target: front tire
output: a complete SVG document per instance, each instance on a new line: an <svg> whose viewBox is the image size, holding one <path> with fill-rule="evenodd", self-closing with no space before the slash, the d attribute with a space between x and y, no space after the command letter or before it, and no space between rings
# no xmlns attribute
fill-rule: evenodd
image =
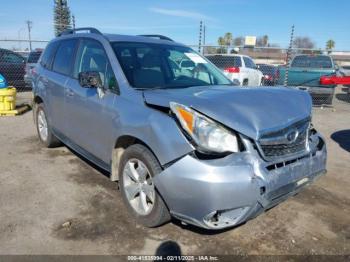
<svg viewBox="0 0 350 262"><path fill-rule="evenodd" d="M153 177L162 171L161 167L157 160L150 150L144 146L139 144L135 144L127 148L122 155L119 167L119 178L120 188L124 204L126 205L130 214L135 218L137 222L147 227L157 227L169 221L171 217L165 204L161 197L156 190L153 180Z"/></svg>
<svg viewBox="0 0 350 262"><path fill-rule="evenodd" d="M35 108L36 112L35 113L35 122L39 139L40 141L45 147L50 148L60 146L60 141L56 138L52 132L47 120L46 112L42 103L39 103Z"/></svg>

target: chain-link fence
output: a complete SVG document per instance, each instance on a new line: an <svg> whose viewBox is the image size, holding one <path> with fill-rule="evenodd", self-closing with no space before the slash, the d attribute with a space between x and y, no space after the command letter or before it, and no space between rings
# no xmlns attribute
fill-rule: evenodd
<svg viewBox="0 0 350 262"><path fill-rule="evenodd" d="M200 52L214 64L223 71L225 75L238 85L250 87L267 86L289 86L307 91L312 95L314 105L332 105L334 97L350 104L350 86L343 86L336 88L336 85L321 85L320 80L321 76L344 75L350 75L350 51L334 52L318 49L292 49L289 53L287 49L272 47L261 47L257 48L217 46L203 46L199 47L194 45L192 48ZM20 97L30 97L25 91L31 91L32 85L32 73L41 54L48 42L44 40L34 41L31 45L27 42L22 40L0 40L0 73L6 80L9 86L13 86L17 88ZM33 47L31 52L29 46Z"/></svg>
<svg viewBox="0 0 350 262"><path fill-rule="evenodd" d="M324 85L320 81L322 76L331 76L335 75L340 76L350 75L350 51L337 51L329 52L328 50L314 49L302 49L294 48L290 50L286 49L270 47L237 47L215 46L191 46L196 50L200 52L225 73L226 76L239 85L251 87L264 86L287 86L297 88L309 92L313 100L314 106L332 105L334 97L341 97L343 101L350 102L350 90L349 86Z"/></svg>

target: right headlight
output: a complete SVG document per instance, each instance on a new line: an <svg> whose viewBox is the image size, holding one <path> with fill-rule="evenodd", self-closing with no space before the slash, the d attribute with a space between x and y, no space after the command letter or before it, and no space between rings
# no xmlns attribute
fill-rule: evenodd
<svg viewBox="0 0 350 262"><path fill-rule="evenodd" d="M170 107L172 111L176 116L180 123L182 127L187 133L194 141L200 151L205 152L223 153L228 152L239 152L238 140L235 134L218 123L195 111L188 107L174 102L170 102Z"/></svg>

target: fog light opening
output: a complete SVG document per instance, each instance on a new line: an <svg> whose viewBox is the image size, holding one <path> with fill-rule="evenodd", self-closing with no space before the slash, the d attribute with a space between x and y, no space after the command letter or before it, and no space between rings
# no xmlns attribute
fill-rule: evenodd
<svg viewBox="0 0 350 262"><path fill-rule="evenodd" d="M212 212L209 214L204 218L204 222L211 228L224 228L226 227L235 225L240 219L249 209L249 207L243 207L239 208L230 210L221 210Z"/></svg>
<svg viewBox="0 0 350 262"><path fill-rule="evenodd" d="M264 187L260 187L260 195L262 195L266 192L266 188Z"/></svg>

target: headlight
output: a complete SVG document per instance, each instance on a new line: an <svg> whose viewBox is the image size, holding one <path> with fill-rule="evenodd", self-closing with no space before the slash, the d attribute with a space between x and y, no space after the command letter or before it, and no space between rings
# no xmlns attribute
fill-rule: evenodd
<svg viewBox="0 0 350 262"><path fill-rule="evenodd" d="M170 102L170 107L177 117L180 123L183 128L191 137L194 141L198 147L199 151L208 152L222 153L227 152L239 152L237 136L233 133L222 126L201 114L195 111L190 108L180 104L174 102Z"/></svg>

